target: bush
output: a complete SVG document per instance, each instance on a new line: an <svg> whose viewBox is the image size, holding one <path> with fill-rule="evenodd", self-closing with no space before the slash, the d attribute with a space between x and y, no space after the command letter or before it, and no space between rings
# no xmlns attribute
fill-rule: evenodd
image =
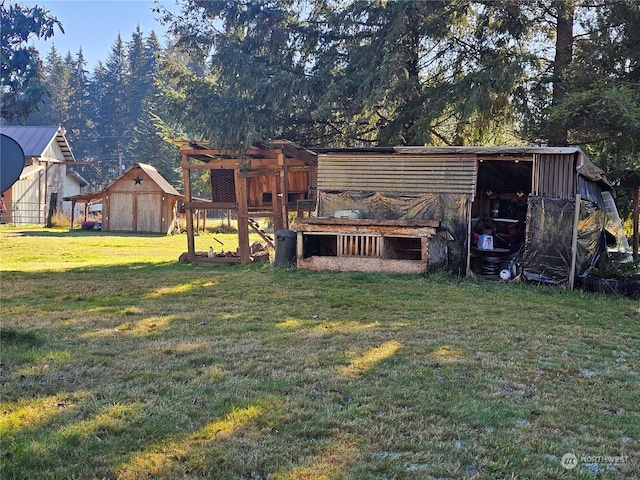
<svg viewBox="0 0 640 480"><path fill-rule="evenodd" d="M52 216L51 221L51 228L70 228L71 224L70 216L67 213L64 212L60 213L56 213Z"/></svg>
<svg viewBox="0 0 640 480"><path fill-rule="evenodd" d="M231 225L219 224L219 225L212 227L207 226L206 230L207 232L217 234L221 234L236 233L238 232L237 228L233 225Z"/></svg>

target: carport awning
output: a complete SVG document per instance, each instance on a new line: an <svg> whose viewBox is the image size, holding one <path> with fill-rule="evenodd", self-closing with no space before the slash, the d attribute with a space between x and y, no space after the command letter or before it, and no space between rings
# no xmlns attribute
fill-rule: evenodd
<svg viewBox="0 0 640 480"><path fill-rule="evenodd" d="M68 196L63 198L64 201L70 201L84 203L89 203L95 200L102 199L105 193L105 192L101 191L97 192Z"/></svg>

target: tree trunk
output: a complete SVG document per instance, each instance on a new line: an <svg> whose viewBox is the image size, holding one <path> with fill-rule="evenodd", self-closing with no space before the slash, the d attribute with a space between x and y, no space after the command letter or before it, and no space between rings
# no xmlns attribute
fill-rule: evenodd
<svg viewBox="0 0 640 480"><path fill-rule="evenodd" d="M559 110L566 95L565 76L566 72L572 61L573 49L573 27L575 10L575 6L573 0L559 0L554 2L557 14L555 56L553 68L552 112L557 116L559 115ZM566 146L568 143L568 131L565 120L556 117L551 121L548 142L549 146Z"/></svg>

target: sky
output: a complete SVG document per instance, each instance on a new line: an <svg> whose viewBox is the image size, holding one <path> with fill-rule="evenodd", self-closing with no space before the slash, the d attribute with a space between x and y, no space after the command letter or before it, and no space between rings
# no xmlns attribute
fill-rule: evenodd
<svg viewBox="0 0 640 480"><path fill-rule="evenodd" d="M62 23L65 32L63 35L57 28L54 35L46 41L35 40L31 42L39 51L44 61L53 44L63 58L69 50L74 57L81 47L87 63L87 70L92 71L100 61L105 62L118 35L120 33L124 42L130 41L132 34L139 24L145 38L153 29L162 44L165 45L165 29L157 20L159 14L152 12L154 0L19 0L14 3L30 6L36 5L45 8ZM171 9L176 3L172 0L159 0L161 5Z"/></svg>

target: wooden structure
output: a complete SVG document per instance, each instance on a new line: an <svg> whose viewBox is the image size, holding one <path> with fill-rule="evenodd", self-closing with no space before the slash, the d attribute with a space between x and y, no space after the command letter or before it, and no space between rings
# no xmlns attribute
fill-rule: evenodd
<svg viewBox="0 0 640 480"><path fill-rule="evenodd" d="M632 212L633 218L632 223L633 227L632 244L633 258L636 259L640 258L639 255L640 231L640 171L625 171L621 178L621 187L632 189L632 196L633 208Z"/></svg>
<svg viewBox="0 0 640 480"><path fill-rule="evenodd" d="M183 199L182 195L172 186L167 182L153 166L142 163L135 163L127 168L120 176L103 190L96 192L72 196L64 198L74 204L78 202L85 204L85 221L89 204L102 201L102 219L101 230L106 231L114 231L148 233L171 233L177 226L177 201ZM73 229L75 220L72 215L71 229Z"/></svg>
<svg viewBox="0 0 640 480"><path fill-rule="evenodd" d="M237 215L239 247L237 263L248 264L251 260L249 234L250 228L262 235L255 219L271 218L274 231L289 228L289 214L303 215L315 202L315 193L317 169L317 155L288 141L275 141L258 144L243 151L234 151L212 148L205 142L179 142L181 150L184 188L187 240L187 251L181 257L181 261L211 264L216 264L216 258L207 258L195 252L193 211L205 209L216 210L233 210ZM210 173L211 201L195 200L192 195L191 174L205 170ZM230 262L225 258L224 263Z"/></svg>
<svg viewBox="0 0 640 480"><path fill-rule="evenodd" d="M439 221L418 221L318 218L300 218L296 221L297 239L297 267L314 270L354 271L398 273L424 273L428 271L445 270L447 265L447 239L438 233Z"/></svg>
<svg viewBox="0 0 640 480"><path fill-rule="evenodd" d="M16 141L24 152L25 164L19 179L4 193L0 210L0 222L5 223L45 225L53 213L60 212L72 214L72 204L63 201L63 197L80 193L90 184L71 167L84 162L77 162L66 138L66 131L63 127L31 126L6 126L2 125L0 132Z"/></svg>
<svg viewBox="0 0 640 480"><path fill-rule="evenodd" d="M534 282L572 285L574 276L583 275L597 251L599 238L611 206L606 206L602 196L612 189L604 175L578 147L450 147L410 146L405 147L357 148L344 149L336 148L318 149L318 189L317 216L332 224L313 224L313 234L319 236L351 235L351 228L338 227L334 214L343 210L357 210L368 220L384 221L392 228L395 221L425 222L440 221L439 231L448 236L448 270L457 275L498 276L516 257L524 277ZM476 247L481 234L491 236L496 248L489 254ZM298 252L299 265L311 264L304 252ZM309 227L302 222L303 241ZM359 257L365 263L367 255L361 251Z"/></svg>

